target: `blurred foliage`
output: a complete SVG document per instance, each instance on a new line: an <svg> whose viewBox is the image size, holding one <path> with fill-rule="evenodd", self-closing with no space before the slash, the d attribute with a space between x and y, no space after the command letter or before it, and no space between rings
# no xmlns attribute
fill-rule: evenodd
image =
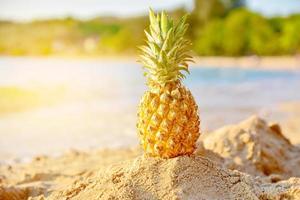
<svg viewBox="0 0 300 200"><path fill-rule="evenodd" d="M259 14L250 11L245 8L245 0L195 0L195 4L194 9L190 15L190 27L188 35L193 43L194 52L199 55L215 56L213 55L232 56L255 55L292 55L300 53L300 14L283 17L279 17L267 18ZM148 26L148 20L146 16L141 17L125 18L102 17L84 21L71 18L52 20L35 21L27 23L21 23L0 21L0 54L9 55L94 55L121 54L132 54L136 53L136 46L141 45L145 41L143 30ZM177 19L187 12L182 8L170 12L170 15Z"/></svg>
<svg viewBox="0 0 300 200"><path fill-rule="evenodd" d="M287 17L266 18L256 13L251 12L244 8L239 8L231 11L225 17L213 19L203 26L198 28L197 34L194 38L194 50L199 55L223 55L230 56L253 55L291 55L300 53L300 44L299 42L300 38L299 31L300 15L295 15Z"/></svg>

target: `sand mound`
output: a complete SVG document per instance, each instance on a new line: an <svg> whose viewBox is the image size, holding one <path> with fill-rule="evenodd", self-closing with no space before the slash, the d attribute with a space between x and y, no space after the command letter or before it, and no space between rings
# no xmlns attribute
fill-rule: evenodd
<svg viewBox="0 0 300 200"><path fill-rule="evenodd" d="M256 195L252 186L247 184L241 174L219 168L209 160L201 157L179 157L167 160L155 158L148 158L141 156L136 159L114 167L108 171L94 178L87 180L78 186L86 189L72 197L75 199L84 199L89 196L92 199L181 199L235 199L242 196L248 199L255 199ZM78 184L74 184L67 194L60 194L54 198L66 198L76 193Z"/></svg>
<svg viewBox="0 0 300 200"><path fill-rule="evenodd" d="M299 148L291 144L282 134L278 125L269 125L264 121L255 117L251 118L239 124L225 127L214 132L203 135L200 141L200 147L194 156L189 157L185 156L171 159L149 158L142 155L140 149L122 150L106 150L85 152L72 151L58 158L40 157L35 158L31 163L0 166L0 200L9 200L29 199L33 200L50 199L151 199L203 199L207 200L230 199L259 199L263 200L292 199L300 199L300 178L291 178L300 175Z"/></svg>
<svg viewBox="0 0 300 200"><path fill-rule="evenodd" d="M263 120L254 116L236 125L227 126L208 134L204 134L201 138L201 142L204 148L200 148L199 153L201 155L205 154L209 150L216 154L215 158L219 156L219 159L224 167L231 169L236 169L254 175L268 175L275 174L283 176L283 178L294 176L300 176L300 170L294 170L296 169L300 169L300 148L292 145L289 140L284 137L278 124L273 124L269 125Z"/></svg>
<svg viewBox="0 0 300 200"><path fill-rule="evenodd" d="M25 200L29 198L34 199L40 199L40 197L50 198L49 195L58 191L64 191L74 182L93 176L99 172L97 171L105 171L112 163L116 163L122 160L131 159L141 154L140 149L120 149L118 150L107 150L83 152L72 150L60 157L56 158L41 156L34 158L32 162L27 164L16 164L12 166L8 165L0 165L0 200Z"/></svg>
<svg viewBox="0 0 300 200"><path fill-rule="evenodd" d="M255 179L248 175L235 171L224 169L208 159L199 156L183 157L179 157L171 159L148 158L141 156L133 160L128 161L108 169L94 177L87 178L81 181L76 181L66 190L53 193L49 198L52 199L118 199L122 200L143 199L151 200L162 199L184 199L189 200L193 199L202 200L218 200L245 199L249 200L264 199L300 199L300 179L295 178L274 184L264 182L262 179Z"/></svg>

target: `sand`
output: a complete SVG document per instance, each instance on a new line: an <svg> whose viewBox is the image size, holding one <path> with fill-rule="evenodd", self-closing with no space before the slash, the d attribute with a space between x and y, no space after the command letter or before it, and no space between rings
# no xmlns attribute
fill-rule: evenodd
<svg viewBox="0 0 300 200"><path fill-rule="evenodd" d="M196 56L195 54L194 59L195 63L191 65L194 67L210 67L229 68L234 67L250 69L255 69L276 70L300 70L300 56L294 55L296 56L245 56L237 57L215 56ZM80 57L80 59L100 59L105 61L118 60L124 62L129 62L136 61L136 56L107 56L103 57Z"/></svg>
<svg viewBox="0 0 300 200"><path fill-rule="evenodd" d="M300 144L300 102L288 102L283 104L282 103L279 107L279 110L287 115L282 122L281 126L284 131L285 129L285 133L288 138L290 138L292 143L295 144Z"/></svg>
<svg viewBox="0 0 300 200"><path fill-rule="evenodd" d="M191 64L192 67L207 67L230 68L234 67L237 68L254 69L277 70L290 70L294 71L296 70L300 70L300 55L288 56L242 56L238 57L220 56L198 56L194 55L194 63ZM23 56L27 58L38 59L44 58L51 59L80 60L95 60L105 62L114 62L118 61L119 62L136 63L137 59L137 55L120 55L116 56L114 55L110 56L108 55L102 56L96 55L98 56L86 56L82 55L80 56L54 55L45 57L41 56L35 57L37 56ZM6 56L9 57L15 57L13 56Z"/></svg>
<svg viewBox="0 0 300 200"><path fill-rule="evenodd" d="M210 133L203 134L198 143L198 149L193 156L185 156L169 159L152 158L144 156L139 148L127 149L103 150L86 152L72 151L58 158L39 156L29 163L15 164L11 166L5 165L0 166L0 199L6 200L23 199L128 199L195 199L199 200L244 199L278 200L283 199L300 199L300 170L300 147L294 145L284 136L278 124L271 124L254 116L238 124L227 126Z"/></svg>
<svg viewBox="0 0 300 200"><path fill-rule="evenodd" d="M206 66L227 68L228 67L248 68L255 69L286 70L299 70L300 68L300 57L298 56L265 56L261 57L257 56L245 56L241 57L196 57L195 60L195 65L198 66Z"/></svg>
<svg viewBox="0 0 300 200"><path fill-rule="evenodd" d="M198 150L201 155L205 156L205 152L210 151L219 156L219 163L229 169L236 169L245 172L254 176L268 176L274 174L283 178L288 178L293 176L297 177L300 176L300 170L295 170L295 168L300 167L300 148L291 144L291 143L283 134L279 125L272 123L269 124L263 120L255 116L253 116L239 124L226 126L208 134L204 134L201 138L200 141L203 147Z"/></svg>

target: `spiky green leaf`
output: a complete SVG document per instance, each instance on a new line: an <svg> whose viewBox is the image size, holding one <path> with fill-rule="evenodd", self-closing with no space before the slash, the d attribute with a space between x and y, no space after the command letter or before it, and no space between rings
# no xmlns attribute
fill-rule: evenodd
<svg viewBox="0 0 300 200"><path fill-rule="evenodd" d="M141 53L140 57L142 63L147 71L146 76L149 81L154 81L160 84L164 84L171 81L182 80L185 76L182 72L189 73L188 68L188 62L192 62L192 57L190 56L190 52L191 42L185 39L184 36L187 30L188 26L186 22L187 18L187 15L183 16L180 21L175 25L165 12L162 12L159 16L159 13L157 16L151 8L149 11L149 17L150 21L149 32L145 30L145 34L147 38L147 45L140 47Z"/></svg>

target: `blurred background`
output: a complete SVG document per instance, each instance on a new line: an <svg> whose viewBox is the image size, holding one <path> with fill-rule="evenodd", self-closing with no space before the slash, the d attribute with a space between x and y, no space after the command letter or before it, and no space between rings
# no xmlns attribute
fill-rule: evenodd
<svg viewBox="0 0 300 200"><path fill-rule="evenodd" d="M143 31L148 25L147 11L150 6L156 11L165 10L176 19L188 12L190 28L187 36L193 43L193 52L197 62L191 66L191 73L184 82L190 88L199 105L203 132L207 132L230 123L235 123L252 115L256 114L268 119L281 122L286 135L295 143L300 143L300 70L300 1L296 0L153 0L63 0L59 1L43 0L0 0L0 162L27 160L38 154L58 155L71 148L82 149L134 146L138 144L135 127L137 105L141 96L146 89L142 68L137 61L137 46L143 44L145 39ZM200 62L209 59L215 62Z"/></svg>

